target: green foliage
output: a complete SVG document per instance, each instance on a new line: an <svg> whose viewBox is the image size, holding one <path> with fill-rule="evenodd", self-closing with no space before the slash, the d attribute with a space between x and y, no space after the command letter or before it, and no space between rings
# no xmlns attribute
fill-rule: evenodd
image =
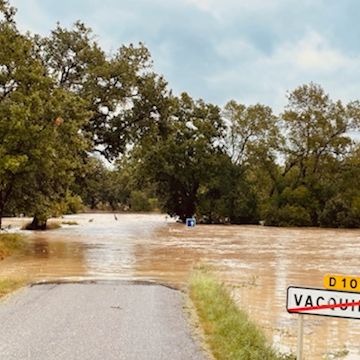
<svg viewBox="0 0 360 360"><path fill-rule="evenodd" d="M160 208L159 200L157 198L153 197L149 197L148 200L151 211L158 211Z"/></svg>
<svg viewBox="0 0 360 360"><path fill-rule="evenodd" d="M312 84L300 86L289 94L289 103L285 111L282 115L283 125L287 134L285 143L282 151L285 161L282 171L273 180L274 184L272 193L270 198L262 208L262 215L266 224L285 226L304 226L359 227L359 214L356 209L356 201L357 195L352 189L359 187L359 177L357 148L349 136L348 132L359 128L359 103L355 102L344 105L339 101L333 102L320 86Z"/></svg>
<svg viewBox="0 0 360 360"><path fill-rule="evenodd" d="M10 6L9 2L6 0L0 0L0 15L4 20L9 23L13 23L14 21L14 15L16 14L16 10L14 7Z"/></svg>
<svg viewBox="0 0 360 360"><path fill-rule="evenodd" d="M132 191L130 197L130 208L131 210L136 212L141 211L149 211L151 210L151 206L149 200L147 196L144 192L140 191Z"/></svg>
<svg viewBox="0 0 360 360"><path fill-rule="evenodd" d="M259 220L257 208L257 198L241 167L231 162L229 156L223 154L213 157L211 165L208 167L207 176L199 188L198 194L199 204L197 210L197 218L199 222L212 223L231 223L235 224L252 223L257 223Z"/></svg>
<svg viewBox="0 0 360 360"><path fill-rule="evenodd" d="M341 172L339 171L335 182L333 173L331 177L333 189L332 190L324 204L319 217L319 222L321 226L332 227L345 227L356 228L360 227L360 155L360 147L356 146L350 154L342 161Z"/></svg>
<svg viewBox="0 0 360 360"><path fill-rule="evenodd" d="M80 196L76 195L71 195L68 194L67 198L66 196L66 205L67 207L65 212L62 213L71 214L75 214L83 210L84 210L84 208L82 200Z"/></svg>
<svg viewBox="0 0 360 360"><path fill-rule="evenodd" d="M265 225L291 226L308 226L312 225L311 214L314 204L314 199L312 199L309 191L305 186L301 185L294 189L287 187L277 196L273 196L265 211Z"/></svg>
<svg viewBox="0 0 360 360"><path fill-rule="evenodd" d="M134 189L134 185L131 180L131 176L130 172L132 171L130 166L119 165L116 169L111 170L107 169L102 161L91 157L86 160L73 185L72 190L81 197L83 204L87 207L92 209L103 208L101 209L124 210L129 206L130 193Z"/></svg>
<svg viewBox="0 0 360 360"><path fill-rule="evenodd" d="M0 219L7 209L17 209L17 212L24 212L36 215L41 223L50 215L53 207L65 196L72 181L74 172L78 167L80 156L88 147L88 143L79 131L88 118L90 114L81 98L63 89L57 88L52 80L46 76L46 69L37 50L33 39L19 34L14 24L3 21L0 25L0 62L2 66L0 73L0 152L1 156L0 167Z"/></svg>
<svg viewBox="0 0 360 360"><path fill-rule="evenodd" d="M69 192L67 192L64 197L54 204L50 209L52 218L53 217L58 217L64 214L74 214L84 210L84 205L83 205L81 197L78 195L74 195Z"/></svg>
<svg viewBox="0 0 360 360"><path fill-rule="evenodd" d="M359 227L360 148L349 136L349 132L360 130L360 101L345 104L331 99L320 86L312 83L298 87L288 95L288 104L280 116L275 116L270 107L259 104L246 106L231 99L223 109L202 100L194 100L186 93L174 97L163 77L154 73L150 53L143 44L123 46L110 57L100 48L91 29L78 20L69 30L58 24L48 37L24 35L18 31L14 18L16 11L4 0L0 0L0 229L2 216L22 213L34 216L33 227L45 228L48 216L81 211L83 205L92 208L145 211L158 208L182 219L195 215L201 223L257 223L260 219L271 225L290 226L316 226ZM114 163L111 169L105 167L103 157ZM101 154L99 160L94 153Z"/></svg>
<svg viewBox="0 0 360 360"><path fill-rule="evenodd" d="M276 151L281 146L283 139L279 131L277 124L277 119L274 115L270 107L259 104L247 107L232 100L225 105L223 113L227 129L224 139L224 143L228 153L234 163L242 165L249 164L253 165L255 161L260 159L264 161L274 158L276 155Z"/></svg>
<svg viewBox="0 0 360 360"><path fill-rule="evenodd" d="M288 204L279 208L271 207L268 209L268 213L266 215L266 220L265 225L290 226L312 226L310 214L307 209L301 206L297 205L292 205Z"/></svg>
<svg viewBox="0 0 360 360"><path fill-rule="evenodd" d="M138 137L138 132L142 130L148 109L145 109L145 102L149 105L152 112L151 103L144 99L144 91L149 96L148 86L157 76L151 72L151 62L149 50L141 43L136 46L132 44L128 46L121 46L113 56L108 57L95 41L91 28L79 21L70 29L66 29L58 24L49 37L38 41L44 63L48 73L55 82L56 86L63 88L81 97L85 101L92 115L83 129L92 140L94 148L109 159L117 158L120 153L124 152L128 143L134 138ZM158 96L158 92L154 91L153 96Z"/></svg>
<svg viewBox="0 0 360 360"><path fill-rule="evenodd" d="M164 208L170 215L178 215L182 221L194 215L198 201L198 191L202 182L206 180L208 168L214 155L219 152L219 147L213 143L222 131L222 122L219 108L200 100L195 102L186 94L182 94L180 98L172 98L171 119L167 123L167 136L161 136L161 127L156 127L151 135L145 138L135 150L133 154L142 165L138 169L138 175L147 182L155 185L155 192Z"/></svg>
<svg viewBox="0 0 360 360"><path fill-rule="evenodd" d="M93 158L87 158L84 162L80 172L75 175L77 175L76 180L73 186L73 191L80 195L85 205L93 209L102 201L102 192L104 188L104 183L106 179L106 169L100 160Z"/></svg>
<svg viewBox="0 0 360 360"><path fill-rule="evenodd" d="M320 216L320 225L326 227L333 227L356 228L360 228L360 196L358 196L353 198L351 202L348 200L341 197L336 197L328 201L325 206Z"/></svg>

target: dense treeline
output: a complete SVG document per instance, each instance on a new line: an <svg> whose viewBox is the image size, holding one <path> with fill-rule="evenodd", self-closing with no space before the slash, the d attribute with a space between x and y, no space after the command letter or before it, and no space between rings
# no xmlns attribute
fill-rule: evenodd
<svg viewBox="0 0 360 360"><path fill-rule="evenodd" d="M259 104L248 106L231 100L223 108L192 98L187 94L173 95L165 80L153 71L150 53L143 44L123 46L112 56L107 55L96 42L90 29L79 21L69 30L58 25L47 38L20 33L14 20L15 11L5 0L0 0L0 223L3 216L24 214L34 216L32 228L45 228L47 217L81 210L85 207L95 209L146 211L158 209L182 219L195 215L201 223L257 223L262 220L266 225L301 226L360 227L360 147L349 134L360 129L360 102L346 104L332 100L320 86L312 83L301 86L288 94L288 104L280 115L275 115L270 107ZM111 162L113 166L105 166L105 159Z"/></svg>

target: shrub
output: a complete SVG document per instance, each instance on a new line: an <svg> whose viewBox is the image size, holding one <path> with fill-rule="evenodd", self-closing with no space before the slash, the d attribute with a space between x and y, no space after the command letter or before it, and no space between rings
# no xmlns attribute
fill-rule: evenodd
<svg viewBox="0 0 360 360"><path fill-rule="evenodd" d="M140 191L132 191L130 197L130 206L132 211L148 211L152 210L150 205L149 200L145 193Z"/></svg>

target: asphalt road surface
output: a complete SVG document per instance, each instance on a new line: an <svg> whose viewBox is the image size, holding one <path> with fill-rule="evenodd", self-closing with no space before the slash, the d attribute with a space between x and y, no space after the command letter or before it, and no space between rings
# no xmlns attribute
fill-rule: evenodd
<svg viewBox="0 0 360 360"><path fill-rule="evenodd" d="M105 360L115 359L120 360L205 360L206 356L202 352L198 343L193 339L183 311L182 293L160 285L154 285L123 283L80 283L78 284L51 284L29 287L0 302L0 360L21 360L25 359L38 360L94 360L98 359Z"/></svg>

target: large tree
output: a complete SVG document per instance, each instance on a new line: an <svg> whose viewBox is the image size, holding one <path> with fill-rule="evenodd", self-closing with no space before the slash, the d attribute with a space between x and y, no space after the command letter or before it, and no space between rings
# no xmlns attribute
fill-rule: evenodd
<svg viewBox="0 0 360 360"><path fill-rule="evenodd" d="M279 155L283 145L284 140L279 127L279 120L270 107L260 104L246 106L231 99L224 107L223 114L226 126L226 130L224 139L226 151L229 155L233 164L238 168L237 173L241 174L243 185L246 180L248 187L243 186L246 192L250 186L255 193L259 204L262 204L275 190L278 183L279 169Z"/></svg>
<svg viewBox="0 0 360 360"><path fill-rule="evenodd" d="M63 28L59 23L48 38L38 40L40 51L48 73L54 80L56 85L80 96L87 104L88 108L92 113L90 120L85 124L84 129L93 141L93 150L98 151L108 159L112 160L125 151L126 147L131 140L135 132L139 130L140 126L136 117L128 115L136 102L142 97L140 90L152 75L150 54L146 47L141 43L137 46L132 45L120 47L114 54L106 55L96 42L91 29L78 20L71 29Z"/></svg>
<svg viewBox="0 0 360 360"><path fill-rule="evenodd" d="M171 108L167 108L165 116L169 118L166 130L166 137L162 132L162 127L156 126L153 134L146 137L142 143L134 150L134 154L139 160L140 175L146 180L155 185L156 193L163 205L163 209L171 215L176 216L183 220L195 214L199 199L198 192L201 185L206 179L212 156L220 152L221 144L216 142L223 129L223 125L219 108L201 100L195 101L187 94L183 93L179 98L173 98ZM159 119L157 123L161 123Z"/></svg>
<svg viewBox="0 0 360 360"><path fill-rule="evenodd" d="M34 226L38 224L38 219L44 227L44 220L53 203L59 199L69 186L72 176L72 172L77 165L78 155L87 149L87 144L80 130L90 114L79 97L55 86L54 82L48 76L32 38L20 34L13 19L14 12L8 8L6 4L2 1L3 17L0 23L0 205L0 220L10 203L11 207L35 215L35 221Z"/></svg>

